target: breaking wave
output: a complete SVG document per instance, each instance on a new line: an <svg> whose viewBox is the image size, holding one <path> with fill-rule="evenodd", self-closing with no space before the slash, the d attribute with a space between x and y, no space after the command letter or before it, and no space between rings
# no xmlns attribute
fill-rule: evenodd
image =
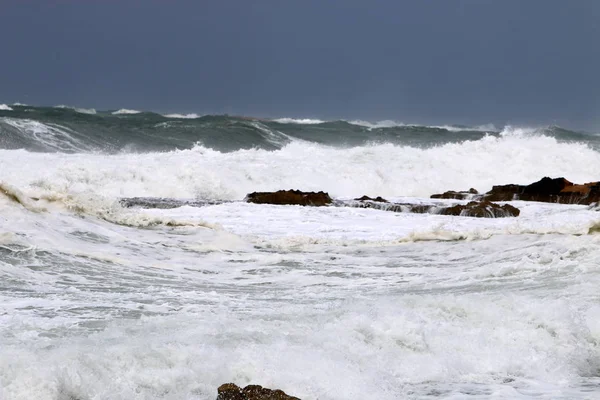
<svg viewBox="0 0 600 400"><path fill-rule="evenodd" d="M482 140L487 136L495 137L508 136L544 136L554 138L561 142L583 142L594 148L600 148L600 136L571 131L558 127L525 128L509 127L498 129L492 125L474 127L451 125L430 126L407 124L389 120L378 122L283 118L273 120L223 115L171 114L162 115L155 113L124 109L113 111L104 111L66 106L48 107L33 107L15 104L11 107L0 107L0 149L23 149L36 152L93 153L120 153L161 152L194 148L198 145L222 152L233 152L244 149L280 150L292 142L303 142L341 148L351 148L385 144L423 148L430 148L447 144Z"/></svg>

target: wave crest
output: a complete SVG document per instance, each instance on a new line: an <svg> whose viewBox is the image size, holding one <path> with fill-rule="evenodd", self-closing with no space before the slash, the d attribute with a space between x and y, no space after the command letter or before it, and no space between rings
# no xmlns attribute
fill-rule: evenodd
<svg viewBox="0 0 600 400"><path fill-rule="evenodd" d="M141 111L130 109L120 109L111 113L114 115L130 115L137 114L141 113Z"/></svg>

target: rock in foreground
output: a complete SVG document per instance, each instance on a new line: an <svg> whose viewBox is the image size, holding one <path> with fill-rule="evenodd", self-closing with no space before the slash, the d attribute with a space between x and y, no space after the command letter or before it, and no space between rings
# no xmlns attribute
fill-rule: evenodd
<svg viewBox="0 0 600 400"><path fill-rule="evenodd" d="M337 205L344 206L362 208L371 208L384 211L425 214L424 213L443 215L447 215L484 218L497 218L514 217L519 216L520 210L508 204L501 205L487 201L472 201L466 204L462 204L446 205L442 203L430 204L390 203L381 203L370 200L362 200L358 199L352 202L341 203Z"/></svg>
<svg viewBox="0 0 600 400"><path fill-rule="evenodd" d="M575 184L564 178L553 178L545 177L540 180L529 185L521 185L513 184L493 186L492 190L482 195L478 194L474 188L467 191L448 191L441 194L434 194L430 198L443 199L460 199L492 201L512 201L516 200L568 204L577 204L588 205L600 202L600 182L593 182L582 184Z"/></svg>
<svg viewBox="0 0 600 400"><path fill-rule="evenodd" d="M323 206L331 204L332 200L328 193L322 192L303 192L299 190L282 190L275 192L255 192L251 193L246 196L246 201L251 203L262 204L291 205L314 206Z"/></svg>
<svg viewBox="0 0 600 400"><path fill-rule="evenodd" d="M286 393L280 390L273 390L262 387L258 385L249 385L244 388L242 388L232 383L228 383L221 385L218 389L218 395L217 400L300 400L299 398L287 395Z"/></svg>
<svg viewBox="0 0 600 400"><path fill-rule="evenodd" d="M470 217L491 218L516 217L520 215L520 210L515 207L508 204L501 205L487 201L472 201L465 205L457 205L445 208L440 211L440 214L445 215L466 216Z"/></svg>
<svg viewBox="0 0 600 400"><path fill-rule="evenodd" d="M494 186L490 192L486 193L483 197L484 200L493 201L509 201L513 200L532 201L567 204L581 204L588 205L600 201L600 182L593 182L580 185L571 182L562 177L553 179L545 176L544 178L529 185L508 185Z"/></svg>

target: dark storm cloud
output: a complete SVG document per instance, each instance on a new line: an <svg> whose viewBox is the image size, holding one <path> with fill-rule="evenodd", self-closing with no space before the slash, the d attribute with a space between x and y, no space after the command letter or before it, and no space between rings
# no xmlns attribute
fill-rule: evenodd
<svg viewBox="0 0 600 400"><path fill-rule="evenodd" d="M556 1L552 0L342 1L68 1L4 1L0 2L0 36L3 40L0 64L0 101L55 105L60 103L105 109L126 107L164 111L250 114L262 116L308 116L328 118L392 119L408 122L449 123L507 123L558 124L600 132L599 104L600 72L600 2L593 0Z"/></svg>

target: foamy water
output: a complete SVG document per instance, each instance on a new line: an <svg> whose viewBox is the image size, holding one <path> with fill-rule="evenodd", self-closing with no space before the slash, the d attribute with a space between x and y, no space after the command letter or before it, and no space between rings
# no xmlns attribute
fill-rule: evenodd
<svg viewBox="0 0 600 400"><path fill-rule="evenodd" d="M587 182L595 180L600 169L599 153L581 143L558 143L556 139L544 136L536 137L506 135L499 137L489 136L477 141L470 141L425 149L387 144L340 149L303 142L293 142L278 151L271 151L254 149L223 153L199 146L189 150L160 153L126 154L115 155L28 153L24 151L0 151L1 180L36 193L45 189L61 192L90 192L110 198L144 196L241 200L249 192L281 189L324 190L337 197L367 195L424 197L447 190L464 190L472 187L485 192L496 184L520 183L525 184L538 180L544 176L564 176L575 182ZM52 144L56 137L52 131L42 138ZM39 134L38 125L27 126L33 134ZM25 158L30 168L23 170L20 160Z"/></svg>
<svg viewBox="0 0 600 400"><path fill-rule="evenodd" d="M433 192L474 187L484 192L496 184L533 182L544 176L563 176L577 183L598 180L600 154L585 143L566 142L514 127L497 136L430 147L415 147L384 143L344 149L291 139L278 150L253 149L221 152L199 145L189 150L112 154L86 153L61 146L83 140L77 132L49 131L23 120L15 120L22 134L36 135L60 152L34 153L23 150L0 150L0 399L216 399L216 388L224 382L255 383L284 390L303 399L596 399L600 390L600 214L595 207L511 201L522 212L518 218L489 219L389 212L371 209L258 205L241 202L249 191L282 189L325 190L337 198L348 199L366 194L403 202L425 202ZM166 210L121 207L119 198L138 196L234 201L197 208L187 206Z"/></svg>

